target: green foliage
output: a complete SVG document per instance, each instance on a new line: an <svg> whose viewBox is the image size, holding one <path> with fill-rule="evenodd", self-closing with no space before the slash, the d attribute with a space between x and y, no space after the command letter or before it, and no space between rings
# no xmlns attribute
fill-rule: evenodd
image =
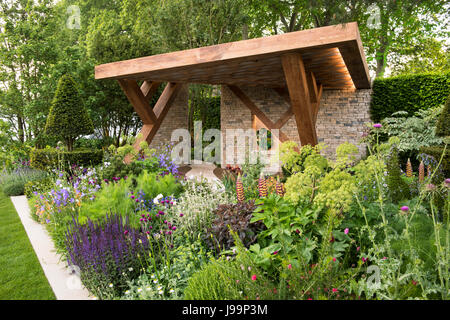
<svg viewBox="0 0 450 320"><path fill-rule="evenodd" d="M121 179L115 182L103 182L100 189L95 195L95 200L83 203L79 211L78 218L81 224L86 223L88 218L94 221L104 217L109 212L119 213L124 216L130 216L130 223L134 226L139 226L139 215L135 214L135 200L130 199L129 195L133 192L142 192L144 200L152 202L157 195L161 194L167 196L171 196L178 197L182 191L182 187L175 177L170 174L161 177L154 173L144 172L136 177L131 176L126 179Z"/></svg>
<svg viewBox="0 0 450 320"><path fill-rule="evenodd" d="M214 219L213 211L221 204L231 203L233 199L228 193L224 192L206 181L199 182L187 180L185 187L185 190L178 200L175 210L177 216L183 215L178 220L178 224L183 233L188 234L190 238L196 239L207 234L207 229L211 227L212 220Z"/></svg>
<svg viewBox="0 0 450 320"><path fill-rule="evenodd" d="M207 264L211 257L211 254L204 247L201 241L198 239L192 243L181 243L172 250L170 254L170 265L159 265L156 271L150 268L136 280L129 282L129 289L122 298L128 300L152 300L156 299L173 300L183 298L184 292L190 277L203 266Z"/></svg>
<svg viewBox="0 0 450 320"><path fill-rule="evenodd" d="M443 110L442 111L437 123L436 128L436 135L442 137L450 136L450 94L446 102Z"/></svg>
<svg viewBox="0 0 450 320"><path fill-rule="evenodd" d="M450 73L444 74L430 74L406 75L383 79L375 79L373 86L373 93L370 107L371 119L376 122L391 116L394 112L405 111L409 116L413 116L415 112L421 110L439 106L444 104L450 93Z"/></svg>
<svg viewBox="0 0 450 320"><path fill-rule="evenodd" d="M389 195L392 201L396 203L404 199L408 199L410 196L410 191L408 186L406 182L402 179L400 166L398 158L398 148L394 145L391 149L390 154L387 160L387 166L386 164L387 172L387 176L386 181L389 191Z"/></svg>
<svg viewBox="0 0 450 320"><path fill-rule="evenodd" d="M424 147L420 148L420 153L424 153L431 156L438 162L439 162L442 156L443 156L441 164L441 168L444 173L446 177L448 177L450 173L450 148L447 146L444 153L444 146L431 146L429 147Z"/></svg>
<svg viewBox="0 0 450 320"><path fill-rule="evenodd" d="M23 195L24 193L24 184L20 181L17 181L6 184L4 187L3 185L3 192L8 196L16 196Z"/></svg>
<svg viewBox="0 0 450 320"><path fill-rule="evenodd" d="M64 139L69 150L72 151L74 141L81 135L86 135L94 132L94 127L87 110L80 99L76 85L76 84L70 75L64 75L59 81L55 95L47 120L45 131L48 135Z"/></svg>
<svg viewBox="0 0 450 320"><path fill-rule="evenodd" d="M220 262L213 261L195 273L193 275L189 280L184 293L185 299L190 300L237 300L242 298L237 287L230 278L230 275L225 264L230 264L230 268L238 268L234 262L228 262L224 261Z"/></svg>
<svg viewBox="0 0 450 320"><path fill-rule="evenodd" d="M24 194L28 197L26 198L31 198L35 192L39 194L40 193L44 193L50 191L54 186L54 179L50 177L49 177L39 180L31 181L27 182L24 186Z"/></svg>
<svg viewBox="0 0 450 320"><path fill-rule="evenodd" d="M408 154L408 157L411 157L413 152L417 152L422 147L426 147L442 143L442 139L435 134L435 126L442 109L441 106L418 111L414 113L414 116L407 117L407 112L401 111L394 113L392 117L386 118L382 121L383 126L381 132L386 134L389 137L396 136L399 140L396 144L400 152Z"/></svg>
<svg viewBox="0 0 450 320"><path fill-rule="evenodd" d="M23 195L25 191L25 185L28 183L32 183L44 180L48 177L48 173L44 171L39 170L31 169L27 167L19 168L9 171L5 171L0 174L0 180L1 188L6 195L10 196L14 196Z"/></svg>
<svg viewBox="0 0 450 320"><path fill-rule="evenodd" d="M67 151L54 148L47 148L45 149L32 149L30 153L30 165L34 168L43 170L52 169L56 169L69 170L73 164L86 167L94 166L102 162L103 156L103 150L82 149L71 151Z"/></svg>
<svg viewBox="0 0 450 320"><path fill-rule="evenodd" d="M300 152L297 151L298 147L297 143L293 141L287 141L281 145L280 152L280 159L282 163L283 167L283 172L288 174L288 176L295 173L304 171L304 162L306 158L310 155L315 152L314 148L309 145L303 146L300 150Z"/></svg>
<svg viewBox="0 0 450 320"><path fill-rule="evenodd" d="M258 184L258 180L265 165L260 161L258 156L256 164L249 164L249 158L246 158L245 162L242 166L242 172L241 177L244 190L244 198L248 200L255 199L259 198Z"/></svg>

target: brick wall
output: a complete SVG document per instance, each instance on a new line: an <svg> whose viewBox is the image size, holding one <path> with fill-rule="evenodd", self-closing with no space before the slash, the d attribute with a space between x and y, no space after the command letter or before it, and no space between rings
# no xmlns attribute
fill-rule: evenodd
<svg viewBox="0 0 450 320"><path fill-rule="evenodd" d="M170 144L171 140L171 136L172 132L176 129L184 128L187 129L188 127L188 85L183 85L173 103L162 123L158 131L152 141L150 145L151 148L156 148Z"/></svg>
<svg viewBox="0 0 450 320"><path fill-rule="evenodd" d="M365 146L358 144L366 122L370 122L369 109L371 90L368 90L324 90L318 115L317 124L317 133L319 142L325 143L329 147L324 151L327 157L334 158L336 147L340 144L347 141L358 146L360 150L360 155L365 155ZM221 95L221 129L223 134L226 129L252 129L252 121L251 112L242 103L226 86L222 86ZM241 88L249 97L266 115L271 121L276 122L283 113L288 109L288 105L281 96L271 89L265 88L245 87ZM281 129L288 137L300 145L300 142L294 116ZM226 155L225 151L226 145L226 141L224 137L222 139L222 163L226 163Z"/></svg>

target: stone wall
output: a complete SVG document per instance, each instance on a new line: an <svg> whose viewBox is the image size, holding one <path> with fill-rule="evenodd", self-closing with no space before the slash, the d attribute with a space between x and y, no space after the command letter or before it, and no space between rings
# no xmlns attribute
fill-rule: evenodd
<svg viewBox="0 0 450 320"><path fill-rule="evenodd" d="M319 142L325 143L328 147L325 151L327 157L334 158L336 147L342 143L347 142L353 143L359 147L361 156L365 154L365 146L358 144L364 129L364 123L370 122L369 111L371 89L367 90L324 90L322 97L316 127ZM226 86L222 86L221 95L221 127L222 133L226 133L226 129L252 129L252 121L251 112L242 103ZM258 107L271 121L276 122L279 118L289 107L289 106L281 96L271 89L267 88L251 87L241 88ZM292 117L284 126L282 130L288 137L300 145L300 142L294 117ZM222 136L222 163L226 163L226 139Z"/></svg>
<svg viewBox="0 0 450 320"><path fill-rule="evenodd" d="M173 130L183 128L188 129L188 85L183 85L169 110L160 127L158 131L152 141L150 145L151 148L156 148L167 145L171 143L171 137Z"/></svg>

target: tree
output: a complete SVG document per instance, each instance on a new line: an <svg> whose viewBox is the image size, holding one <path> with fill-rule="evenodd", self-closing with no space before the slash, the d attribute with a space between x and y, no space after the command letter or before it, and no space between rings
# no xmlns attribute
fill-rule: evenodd
<svg viewBox="0 0 450 320"><path fill-rule="evenodd" d="M84 106L80 101L78 92L76 85L71 76L65 74L59 81L54 100L53 100L47 120L45 130L47 134L61 138L65 140L69 151L73 151L73 144L77 137L81 135L91 134L94 130L93 125L86 108Z"/></svg>
<svg viewBox="0 0 450 320"><path fill-rule="evenodd" d="M262 35L266 29L272 34L277 34L281 32L290 32L312 28L354 21L358 22L362 40L370 66L375 72L377 77L383 77L389 64L395 64L397 57L411 55L411 48L419 46L429 39L440 36L447 37L444 31L448 22L444 20L448 10L447 0L354 0L346 1L324 0L251 0L251 17L254 21L254 28L261 30L253 30L253 34Z"/></svg>
<svg viewBox="0 0 450 320"><path fill-rule="evenodd" d="M450 126L449 128L450 120L450 96L449 96L438 120L436 127L436 135L441 137L445 137L450 136Z"/></svg>

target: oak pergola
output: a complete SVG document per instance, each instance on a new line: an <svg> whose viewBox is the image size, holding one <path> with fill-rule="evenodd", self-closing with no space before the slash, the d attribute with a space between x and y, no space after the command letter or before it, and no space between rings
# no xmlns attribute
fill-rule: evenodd
<svg viewBox="0 0 450 320"><path fill-rule="evenodd" d="M353 22L348 24L324 27L261 38L240 41L116 62L95 66L95 79L116 79L143 122L142 138L134 144L137 149L142 139L150 143L158 130L183 83L196 83L228 86L231 90L251 112L257 121L268 130L281 129L292 116L294 115L301 144L317 145L316 123L322 91L326 89L367 89L371 87L370 78L357 23ZM241 89L240 86L259 86L272 88L286 100L290 106L274 124ZM156 105L152 108L149 103L151 97L162 83L167 83ZM279 137L282 142L289 140L281 130ZM137 84L142 81L142 86Z"/></svg>

